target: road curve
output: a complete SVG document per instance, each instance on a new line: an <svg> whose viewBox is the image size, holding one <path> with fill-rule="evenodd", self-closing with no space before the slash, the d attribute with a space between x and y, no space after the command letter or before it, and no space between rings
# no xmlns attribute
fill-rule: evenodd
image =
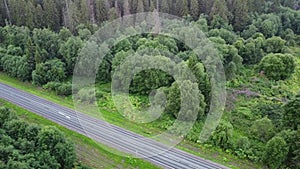
<svg viewBox="0 0 300 169"><path fill-rule="evenodd" d="M146 160L164 168L177 169L227 169L227 167L220 165L174 148L170 149L166 146L156 141L147 138L111 124L108 125L105 121L102 121L59 105L44 99L17 89L2 83L0 83L0 98L1 98L17 105L48 119L69 129L91 138L108 146L127 153L141 157L147 157ZM139 138L143 138L142 142ZM159 153L163 151L165 153ZM156 155L157 153L161 154Z"/></svg>

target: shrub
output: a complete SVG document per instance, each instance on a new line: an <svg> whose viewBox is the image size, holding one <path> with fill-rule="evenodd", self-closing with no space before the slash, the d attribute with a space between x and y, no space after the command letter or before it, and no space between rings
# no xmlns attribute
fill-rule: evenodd
<svg viewBox="0 0 300 169"><path fill-rule="evenodd" d="M259 71L264 73L265 74L267 78L277 81L280 80L284 80L288 78L294 73L295 69L296 66L295 61L293 56L289 54L270 54L265 57L262 60L258 66Z"/></svg>

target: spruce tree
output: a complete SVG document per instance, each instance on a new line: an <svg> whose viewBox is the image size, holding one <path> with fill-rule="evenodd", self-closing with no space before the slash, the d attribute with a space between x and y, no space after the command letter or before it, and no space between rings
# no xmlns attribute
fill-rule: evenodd
<svg viewBox="0 0 300 169"><path fill-rule="evenodd" d="M240 31L243 30L249 21L248 5L249 5L246 0L234 0L233 5L233 24L236 31Z"/></svg>
<svg viewBox="0 0 300 169"><path fill-rule="evenodd" d="M223 20L228 22L228 8L227 8L225 0L216 0L210 12L210 18L212 19L215 15L219 15Z"/></svg>
<svg viewBox="0 0 300 169"><path fill-rule="evenodd" d="M199 18L200 12L198 0L191 0L190 10L191 12L191 16L192 16L194 20L198 20Z"/></svg>
<svg viewBox="0 0 300 169"><path fill-rule="evenodd" d="M45 23L47 24L46 27L51 28L53 30L58 30L60 26L59 20L60 21L59 17L58 13L59 14L54 0L47 0L46 1L45 0L43 5L44 13L44 18L47 22Z"/></svg>

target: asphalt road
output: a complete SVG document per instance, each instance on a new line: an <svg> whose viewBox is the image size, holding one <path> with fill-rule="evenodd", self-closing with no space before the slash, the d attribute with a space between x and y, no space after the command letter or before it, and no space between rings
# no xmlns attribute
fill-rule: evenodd
<svg viewBox="0 0 300 169"><path fill-rule="evenodd" d="M142 136L116 126L108 124L105 122L91 117L59 105L36 96L19 90L4 84L0 83L0 98L4 99L50 120L67 128L84 135L88 136L94 140L121 151L127 153L141 157L149 157L144 159L164 168L185 169L227 169L227 167L220 165L174 148L170 149L166 146L156 141L145 138ZM158 153L164 151L163 153L156 155Z"/></svg>

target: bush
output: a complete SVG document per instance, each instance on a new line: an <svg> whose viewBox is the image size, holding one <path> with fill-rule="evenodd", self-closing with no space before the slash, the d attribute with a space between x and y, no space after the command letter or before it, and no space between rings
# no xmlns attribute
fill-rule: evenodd
<svg viewBox="0 0 300 169"><path fill-rule="evenodd" d="M274 132L274 126L271 120L266 117L265 118L259 119L255 121L252 125L250 129L250 133L251 133L253 137L263 142L267 142L269 139L273 137L275 133Z"/></svg>
<svg viewBox="0 0 300 169"><path fill-rule="evenodd" d="M275 136L267 143L265 152L263 158L263 162L273 169L279 168L286 159L288 152L288 146L283 138L276 136Z"/></svg>
<svg viewBox="0 0 300 169"><path fill-rule="evenodd" d="M59 82L63 81L66 78L65 65L63 62L58 59L52 59L54 60L50 60L44 63L38 64L35 71L34 70L32 74L33 84L38 85L42 85L47 84L47 83L52 81Z"/></svg>
<svg viewBox="0 0 300 169"><path fill-rule="evenodd" d="M289 54L270 54L265 57L262 60L258 66L259 71L264 73L265 74L267 78L277 81L280 80L284 80L288 78L294 73L295 69L296 66L295 61L293 56Z"/></svg>
<svg viewBox="0 0 300 169"><path fill-rule="evenodd" d="M32 125L18 119L15 116L9 109L4 108L0 108L0 134L0 168L13 168L17 169L26 168L37 168L66 169L70 169L74 168L74 164L76 159L75 149L73 143L66 139L61 131L54 127L41 127L36 125Z"/></svg>
<svg viewBox="0 0 300 169"><path fill-rule="evenodd" d="M56 92L56 94L63 96L68 96L72 94L72 84L70 83L66 83L54 82L50 82L48 83L42 87L47 90L51 90Z"/></svg>

